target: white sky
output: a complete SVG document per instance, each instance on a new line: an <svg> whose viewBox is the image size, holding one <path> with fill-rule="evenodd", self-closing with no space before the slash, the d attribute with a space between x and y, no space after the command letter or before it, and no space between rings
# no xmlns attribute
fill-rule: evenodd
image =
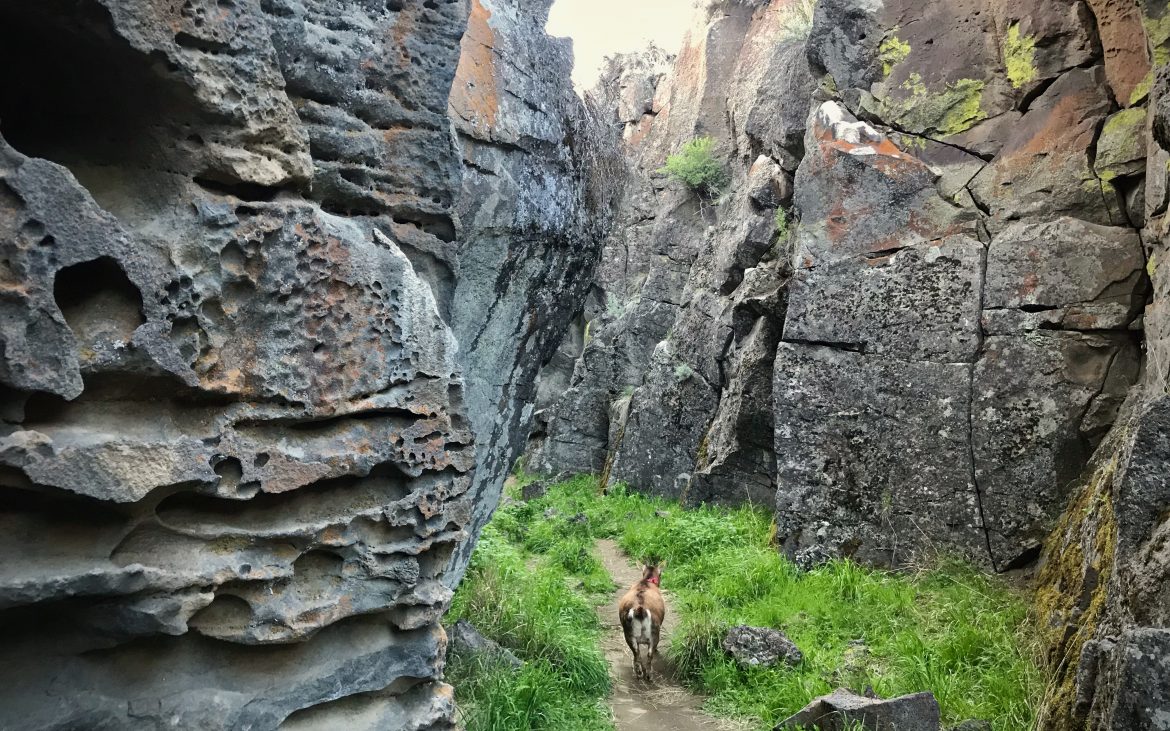
<svg viewBox="0 0 1170 731"><path fill-rule="evenodd" d="M676 53L693 17L694 0L557 0L551 8L547 29L549 35L573 38L575 65L573 75L574 84L588 89L596 79L604 57L615 53L637 51L652 41L669 52Z"/></svg>

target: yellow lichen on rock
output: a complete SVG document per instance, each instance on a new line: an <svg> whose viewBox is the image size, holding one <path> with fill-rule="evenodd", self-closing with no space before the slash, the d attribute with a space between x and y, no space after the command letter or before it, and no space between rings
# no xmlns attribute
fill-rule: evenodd
<svg viewBox="0 0 1170 731"><path fill-rule="evenodd" d="M1113 491L1120 455L1116 451L1112 457L1098 467L1080 493L1065 512L1049 540L1038 579L1034 608L1048 679L1037 722L1037 729L1064 729L1071 731L1079 727L1074 715L1077 670L1084 646L1097 635L1106 604L1108 582L1114 566L1117 530L1113 507Z"/></svg>
<svg viewBox="0 0 1170 731"><path fill-rule="evenodd" d="M1019 88L1036 79L1038 73L1035 64L1035 52L1036 46L1035 35L1021 35L1019 23L1014 23L1009 28L1003 46L1003 54L1007 75L1014 88Z"/></svg>

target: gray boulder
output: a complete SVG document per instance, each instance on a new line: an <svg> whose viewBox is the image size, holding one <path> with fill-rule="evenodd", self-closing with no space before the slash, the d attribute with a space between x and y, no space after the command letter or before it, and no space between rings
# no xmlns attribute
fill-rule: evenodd
<svg viewBox="0 0 1170 731"><path fill-rule="evenodd" d="M885 700L858 695L846 689L837 689L833 693L816 699L798 713L786 719L775 727L775 731L798 731L802 729L817 729L821 731L851 731L858 723L867 731L940 731L941 727L939 706L932 693L923 692Z"/></svg>
<svg viewBox="0 0 1170 731"><path fill-rule="evenodd" d="M448 655L472 657L478 657L490 662L502 664L516 670L523 667L523 661L516 657L511 651L492 640L484 636L467 619L461 619L447 628L448 642Z"/></svg>
<svg viewBox="0 0 1170 731"><path fill-rule="evenodd" d="M548 491L548 483L543 480L538 480L525 485L521 489L521 499L527 502L538 499L546 495Z"/></svg>
<svg viewBox="0 0 1170 731"><path fill-rule="evenodd" d="M797 646L781 631L775 629L740 625L730 629L722 642L722 649L743 668L771 667L781 663L795 667L803 661L803 655Z"/></svg>

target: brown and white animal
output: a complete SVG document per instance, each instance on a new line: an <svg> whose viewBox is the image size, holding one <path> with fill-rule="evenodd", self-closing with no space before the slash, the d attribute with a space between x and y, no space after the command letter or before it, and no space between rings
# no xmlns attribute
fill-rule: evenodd
<svg viewBox="0 0 1170 731"><path fill-rule="evenodd" d="M633 585L620 600L618 608L620 620L626 641L634 655L634 665L635 677L650 680L652 662L657 650L661 626L665 615L665 606L659 586L661 578L662 566L650 564L644 567L642 579Z"/></svg>

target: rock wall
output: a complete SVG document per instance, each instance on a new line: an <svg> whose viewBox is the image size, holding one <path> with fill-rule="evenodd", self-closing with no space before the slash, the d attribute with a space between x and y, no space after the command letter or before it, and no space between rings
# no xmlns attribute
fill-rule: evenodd
<svg viewBox="0 0 1170 731"><path fill-rule="evenodd" d="M1128 70L1139 95L1152 86L1148 114L1132 114L1124 148L1148 154L1143 190L1134 203L1144 205L1142 238L1147 254L1146 270L1153 289L1144 317L1144 373L1140 387L1133 390L1118 422L1075 487L1074 496L1046 545L1038 584L1037 609L1050 676L1040 716L1040 729L1109 730L1165 727L1170 716L1170 698L1165 681L1170 665L1170 442L1170 361L1166 354L1168 280L1162 265L1170 248L1166 199L1170 138L1166 133L1170 82L1166 50L1170 34L1170 17L1164 2L1143 2L1140 12L1154 60L1152 75L1139 79L1132 69L1132 39L1119 35L1119 20L1100 31L1107 58L1117 57L1117 73Z"/></svg>
<svg viewBox="0 0 1170 731"><path fill-rule="evenodd" d="M780 532L789 551L827 548L878 563L897 564L919 550L946 546L1000 570L1034 560L1041 542L1070 497L1069 486L1112 421L1140 366L1140 318L1147 291L1138 206L1126 205L1142 184L1144 153L1121 141L1142 115L1145 98L1113 75L1088 4L888 1L879 5L830 0L819 5L810 43L810 61L831 96L814 114L795 191L800 223L792 242L796 273L776 373ZM1131 17L1127 33L1143 33Z"/></svg>
<svg viewBox="0 0 1170 731"><path fill-rule="evenodd" d="M540 471L601 471L606 481L688 501L774 504L781 548L805 566L837 555L893 567L938 551L958 553L996 571L1031 565L1044 553L1038 605L1053 676L1041 721L1044 729L1164 728L1167 600L1165 395L1170 376L1166 251L1170 16L1164 1L820 0L806 44L792 39L788 2L707 2L677 59L666 72L661 54L616 60L595 94L624 131L631 174L618 226L606 246L582 334L564 343L564 360L579 353L564 397L548 402L530 457ZM668 153L701 135L714 137L731 180L721 196L704 201L658 173ZM549 377L567 380L562 364Z"/></svg>
<svg viewBox="0 0 1170 731"><path fill-rule="evenodd" d="M609 201L585 173L605 154L602 136L568 86L569 50L541 32L546 4L491 1L238 0L200 1L51 0L0 6L0 558L0 728L452 728L452 694L440 680L446 640L438 621L469 556L470 539L493 509L504 472L517 455L535 394L531 377L559 342L592 274Z"/></svg>
<svg viewBox="0 0 1170 731"><path fill-rule="evenodd" d="M465 171L457 212L465 227L459 245L460 272L456 282L451 320L466 373L466 401L477 440L471 535L476 536L497 505L505 479L525 448L537 397L538 372L550 361L581 307L592 282L602 240L614 217L622 179L611 172L622 164L615 135L566 83L572 68L571 40L546 36L544 29L551 0L535 2L474 0L450 103L451 117L458 136ZM462 543L446 581L454 588L469 560L474 540Z"/></svg>
<svg viewBox="0 0 1170 731"><path fill-rule="evenodd" d="M597 277L594 309L585 312L590 334L563 399L551 407L533 465L542 470L604 470L607 480L694 502L774 503L783 548L803 562L841 554L882 565L899 565L923 550L951 549L998 570L1031 562L1072 492L1069 488L1112 422L1140 367L1142 314L1149 289L1142 238L1145 150L1140 143L1149 89L1142 17L1106 3L1032 3L821 0L806 44L793 39L790 3L708 3L668 75L647 60L618 60L598 93L625 128L633 181ZM731 181L720 198L705 202L658 172L669 152L703 134L716 138Z"/></svg>
<svg viewBox="0 0 1170 731"><path fill-rule="evenodd" d="M769 3L714 2L701 10L673 66L661 52L614 59L594 95L624 132L631 171L616 225L603 253L579 357L563 397L544 412L545 430L536 437L531 463L537 469L605 472L609 483L626 482L652 493L687 496L690 501L772 502L775 469L772 454L771 368L783 310L782 286L787 266L774 245L775 211L791 199L792 175L801 156L804 120L812 87L800 40L776 42L781 1ZM715 138L721 155L731 161L732 183L722 201L703 201L659 172L668 153L698 135Z"/></svg>

